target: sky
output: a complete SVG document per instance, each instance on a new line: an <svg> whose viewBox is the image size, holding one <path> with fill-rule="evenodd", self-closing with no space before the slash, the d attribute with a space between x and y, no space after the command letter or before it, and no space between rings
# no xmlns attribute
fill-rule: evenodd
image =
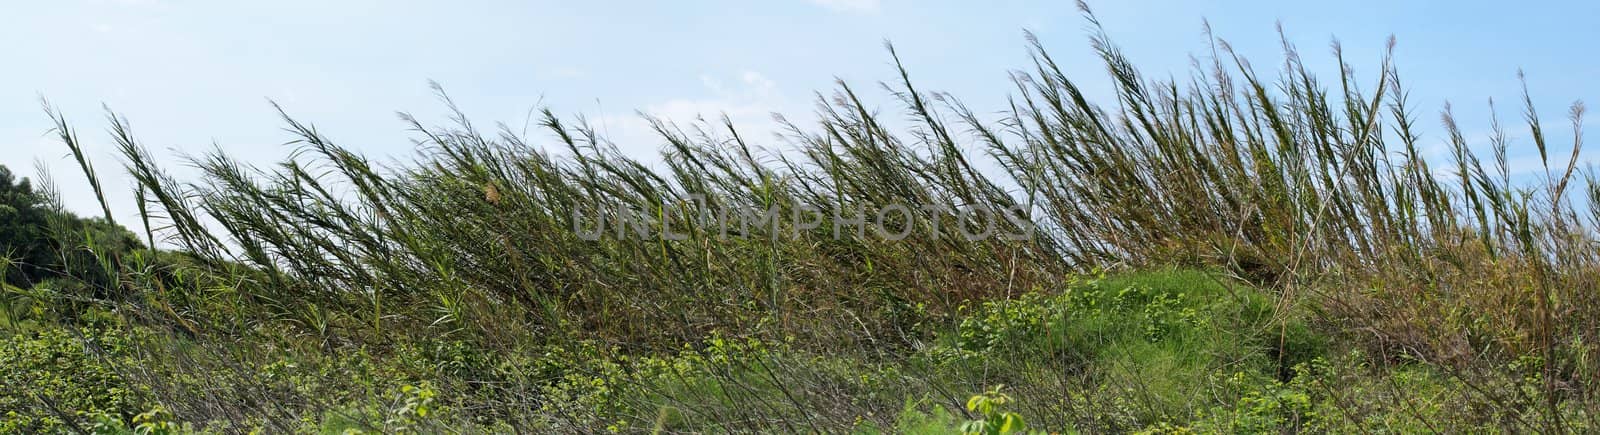
<svg viewBox="0 0 1600 435"><path fill-rule="evenodd" d="M431 2L378 0L238 2L163 0L64 0L45 2L8 1L0 7L0 164L32 176L37 162L53 174L68 209L93 216L100 209L39 104L44 97L71 120L98 168L120 222L137 222L130 183L106 131L104 106L129 119L137 138L156 153L180 180L192 172L180 157L220 149L253 164L267 165L290 155L290 136L268 102L273 100L338 143L383 162L402 163L416 151L396 111L410 112L430 124L443 124L445 109L426 84L436 80L478 125L522 125L531 109L547 107L564 116L585 115L630 155L649 160L660 148L637 112L680 121L726 114L746 131L770 131L772 112L807 120L817 92L830 93L836 77L867 91L868 101L890 114L901 111L875 83L895 78L883 41L893 42L920 89L952 93L980 113L1002 110L1011 90L1008 73L1029 66L1024 30L1034 31L1053 56L1102 104L1113 104L1109 82L1089 47L1085 20L1070 1L1000 1L820 0L624 2L484 1ZM1570 142L1565 114L1572 101L1600 98L1600 58L1589 49L1600 37L1600 6L1592 2L1553 2L1539 5L1462 2L1107 1L1089 2L1109 35L1148 77L1186 77L1190 75L1190 57L1208 53L1203 22L1263 71L1281 62L1278 22L1312 68L1330 78L1338 71L1327 47L1337 37L1349 62L1371 79L1390 34L1398 39L1396 64L1410 91L1428 149L1440 153L1445 139L1436 114L1451 101L1468 137L1487 135L1488 98L1500 102L1500 118L1510 126L1519 119L1520 68L1551 135ZM781 146L767 136L746 134L765 147Z"/></svg>

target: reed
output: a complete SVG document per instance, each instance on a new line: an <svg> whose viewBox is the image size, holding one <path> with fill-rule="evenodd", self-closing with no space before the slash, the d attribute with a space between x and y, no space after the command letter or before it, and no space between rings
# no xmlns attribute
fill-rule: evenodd
<svg viewBox="0 0 1600 435"><path fill-rule="evenodd" d="M393 352L431 342L461 342L505 358L536 346L603 346L603 355L654 355L724 336L787 341L800 352L844 352L879 361L911 353L975 303L1064 290L1060 284L1088 272L1184 266L1225 271L1235 281L1270 290L1275 313L1315 312L1317 324L1388 364L1424 363L1449 369L1468 396L1507 408L1506 425L1557 429L1573 416L1591 418L1597 357L1586 333L1600 328L1599 182L1579 168L1584 106L1572 105L1572 154L1550 155L1554 141L1524 90L1522 118L1543 166L1533 179L1513 179L1507 163L1512 134L1495 119L1488 152L1473 148L1447 106L1440 115L1450 161L1430 162L1419 150L1428 140L1387 53L1376 71L1357 72L1332 47L1341 67L1329 81L1308 70L1295 46L1284 40L1282 69L1261 73L1218 38L1188 82L1143 77L1084 5L1094 47L1115 85L1116 102L1094 103L1031 34L1032 65L1012 75L1012 97L1001 121L988 123L953 96L919 89L891 46L897 76L881 86L898 102L911 126L898 132L847 82L818 102L816 124L783 123L786 151L766 154L727 118L682 123L652 118L664 171L625 154L583 119L541 112L542 134L530 136L500 124L487 130L469 121L438 85L434 88L452 115L442 127L400 114L415 135L416 155L409 163L384 168L278 109L296 145L293 156L272 167L251 167L219 150L188 159L203 175L187 181L169 177L122 116L107 117L126 170L135 180L149 244L179 247L186 259L156 264L137 258L104 258L117 279L98 294L197 344L185 351L145 353L171 370L194 364L251 380L255 351L273 348ZM764 379L726 377L728 401L756 400L749 408L703 408L707 418L789 430L824 430L807 410L828 414L828 377L781 357L736 373L763 373ZM784 220L731 238L684 205L696 200L722 209L876 209L889 204L946 205L908 210L917 235L903 240L832 231L837 215L805 228ZM189 400L174 386L162 402L191 404L180 412L211 418L283 417L319 399L241 381L231 405ZM1027 209L1036 238L962 238L959 209ZM576 215L615 219L619 209L596 205L625 205L653 231L681 227L683 239L615 237L588 240L572 230ZM502 398L485 416L541 401L540 379L519 385L477 372L455 386ZM1524 389L1486 386L1475 373L1531 357L1538 361L1537 401ZM110 217L95 171L63 114L49 112ZM769 388L786 389L784 403L761 402ZM1281 348L1289 314L1276 314ZM160 387L167 375L131 376Z"/></svg>

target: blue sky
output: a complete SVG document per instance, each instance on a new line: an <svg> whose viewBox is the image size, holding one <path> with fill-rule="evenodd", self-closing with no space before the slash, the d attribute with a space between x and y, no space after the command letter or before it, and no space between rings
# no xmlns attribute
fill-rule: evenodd
<svg viewBox="0 0 1600 435"><path fill-rule="evenodd" d="M1023 29L1034 30L1048 48L1095 96L1109 95L1103 71L1089 51L1084 21L1069 1L968 2L884 0L824 0L624 2L479 2L341 1L208 2L172 0L66 0L49 2L11 2L0 9L0 163L30 175L37 160L52 168L69 208L90 215L98 210L62 146L53 139L37 98L44 95L73 120L99 165L122 222L134 222L129 180L121 176L104 129L102 102L132 120L136 135L184 176L178 154L207 152L213 145L259 165L287 156L289 139L266 101L276 100L298 119L315 124L337 142L387 162L403 160L414 150L394 112L409 111L426 120L442 121L440 106L425 83L438 80L476 122L520 124L531 107L548 106L563 114L583 113L601 125L628 154L653 155L657 146L633 112L639 110L679 120L726 113L752 131L769 128L772 111L805 120L816 90L829 91L835 76L861 86L890 114L899 111L872 83L894 77L881 41L893 40L921 89L952 92L978 111L1000 110L1009 91L1008 71L1028 66ZM1452 101L1468 135L1485 134L1488 97L1501 102L1501 120L1515 126L1518 118L1516 70L1526 69L1532 93L1559 142L1570 141L1563 117L1571 101L1600 97L1600 58L1589 49L1600 38L1599 7L1586 1L1514 6L1485 2L1392 5L1387 2L1098 1L1091 4L1115 40L1148 75L1186 77L1190 55L1205 53L1202 19L1263 71L1277 64L1281 52L1274 26L1280 20L1310 65L1330 76L1335 72L1326 47L1337 35L1353 65L1373 71L1388 35L1398 37L1397 59L1430 146L1443 141L1436 115L1445 101Z"/></svg>

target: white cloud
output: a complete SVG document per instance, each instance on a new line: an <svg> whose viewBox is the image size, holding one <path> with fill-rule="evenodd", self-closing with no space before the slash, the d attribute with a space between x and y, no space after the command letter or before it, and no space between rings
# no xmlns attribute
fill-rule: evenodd
<svg viewBox="0 0 1600 435"><path fill-rule="evenodd" d="M571 67L557 67L540 71L540 74L546 77L554 79L563 79L580 78L585 76L585 72L579 68Z"/></svg>
<svg viewBox="0 0 1600 435"><path fill-rule="evenodd" d="M163 0L110 0L109 3L122 7L131 8L149 8L153 7L160 8L165 8L169 5Z"/></svg>
<svg viewBox="0 0 1600 435"><path fill-rule="evenodd" d="M880 0L807 0L814 4L838 12L863 13L874 13L878 11L880 7Z"/></svg>
<svg viewBox="0 0 1600 435"><path fill-rule="evenodd" d="M727 76L702 75L700 81L709 95L703 97L670 99L650 104L638 110L643 113L688 129L699 119L704 119L717 129L716 134L726 135L721 129L720 118L725 115L730 119L741 136L753 145L771 148L774 144L773 135L779 131L779 126L772 118L772 113L786 113L794 115L788 99L780 92L776 83L757 71L741 71L728 80ZM625 153L634 157L652 161L664 143L647 121L635 113L617 113L613 112L596 119L596 126Z"/></svg>

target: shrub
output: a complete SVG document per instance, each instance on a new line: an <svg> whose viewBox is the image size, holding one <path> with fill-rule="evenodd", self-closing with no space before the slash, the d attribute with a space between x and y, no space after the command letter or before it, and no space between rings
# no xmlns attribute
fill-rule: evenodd
<svg viewBox="0 0 1600 435"><path fill-rule="evenodd" d="M36 331L13 335L0 340L0 386L0 409L5 413L0 420L0 432L54 432L89 426L91 416L108 415L124 420L146 410L136 386L127 384L116 370L116 360L127 356L124 352L125 340L115 333L85 329L80 336L63 328L42 328Z"/></svg>

